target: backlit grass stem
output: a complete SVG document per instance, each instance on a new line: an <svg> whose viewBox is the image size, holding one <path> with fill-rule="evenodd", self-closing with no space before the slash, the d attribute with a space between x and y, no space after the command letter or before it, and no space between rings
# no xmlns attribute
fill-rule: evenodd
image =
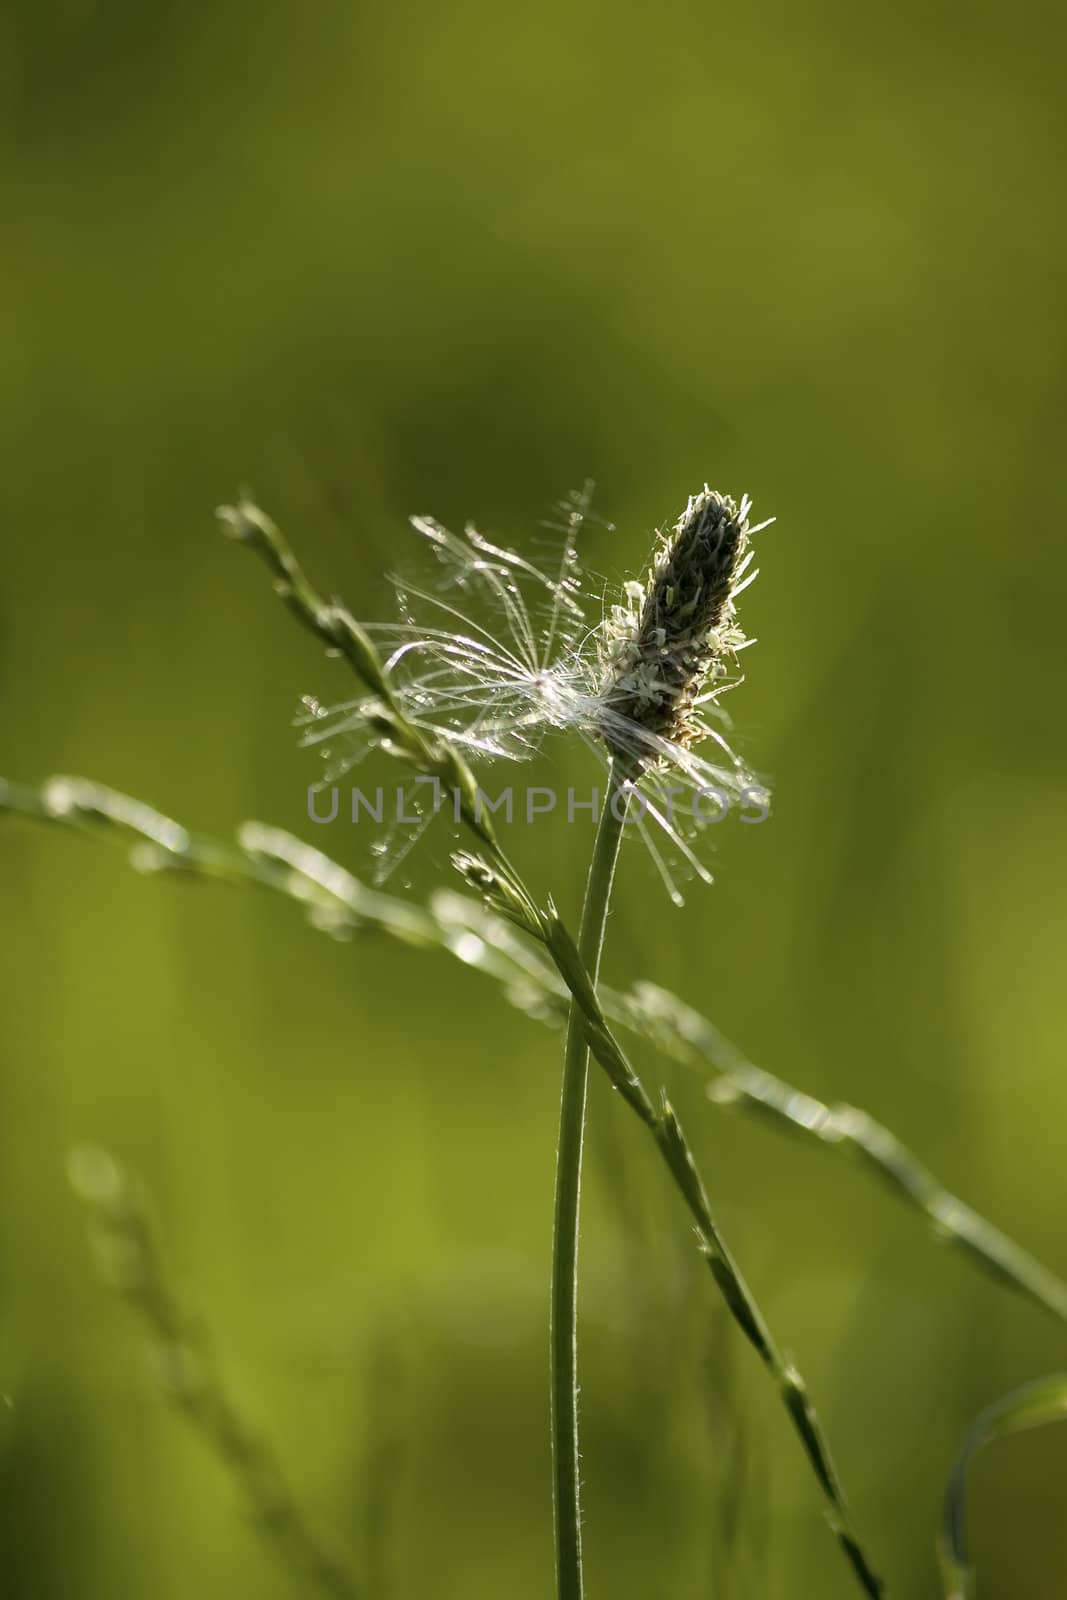
<svg viewBox="0 0 1067 1600"><path fill-rule="evenodd" d="M582 1593L580 1459L579 1441L577 1320L578 1304L578 1259L582 1162L590 1048L585 1025L585 1015L577 998L572 998L568 1020L562 1086L555 1199L551 1304L551 1416L558 1594L561 1600L580 1600ZM606 803L600 818L587 882L578 945L580 960L594 985L598 978L613 883L626 814L625 767L616 760Z"/></svg>

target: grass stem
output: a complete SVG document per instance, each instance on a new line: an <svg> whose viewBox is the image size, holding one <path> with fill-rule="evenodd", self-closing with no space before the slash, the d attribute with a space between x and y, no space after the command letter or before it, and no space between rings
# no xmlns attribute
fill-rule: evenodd
<svg viewBox="0 0 1067 1600"><path fill-rule="evenodd" d="M580 1600L583 1593L577 1351L578 1258L582 1164L590 1050L581 1007L572 999L566 1035L556 1175L551 1302L551 1413L557 1584L559 1600ZM578 944L579 954L594 983L598 978L613 883L627 807L616 803L625 777L616 761L598 828L587 881Z"/></svg>

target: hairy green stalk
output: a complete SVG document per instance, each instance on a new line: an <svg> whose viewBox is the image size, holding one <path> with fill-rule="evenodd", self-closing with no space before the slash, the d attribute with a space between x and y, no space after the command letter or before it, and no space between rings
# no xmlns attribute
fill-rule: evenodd
<svg viewBox="0 0 1067 1600"><path fill-rule="evenodd" d="M558 1600L579 1600L583 1593L577 1350L578 1262L582 1164L590 1050L581 1006L572 998L567 1028L560 1114L555 1200L551 1305L551 1415ZM616 797L623 792L621 763L616 761L598 828L587 881L577 951L595 985L598 978L614 876L625 823L626 805L616 805Z"/></svg>

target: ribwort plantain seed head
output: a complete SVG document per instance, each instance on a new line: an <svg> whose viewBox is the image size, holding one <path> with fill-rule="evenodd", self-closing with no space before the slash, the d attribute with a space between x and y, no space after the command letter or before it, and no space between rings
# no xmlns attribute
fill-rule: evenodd
<svg viewBox="0 0 1067 1600"><path fill-rule="evenodd" d="M729 663L745 641L735 619L735 598L751 558L747 499L740 504L707 488L690 498L681 519L660 539L642 597L640 585L631 586L635 610L618 619L607 658L604 699L614 714L686 749L704 734L694 715L698 704L713 696L728 674Z"/></svg>

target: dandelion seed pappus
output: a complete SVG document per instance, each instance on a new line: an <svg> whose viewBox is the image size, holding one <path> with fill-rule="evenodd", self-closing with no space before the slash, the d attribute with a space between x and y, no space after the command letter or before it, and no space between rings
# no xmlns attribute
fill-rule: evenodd
<svg viewBox="0 0 1067 1600"><path fill-rule="evenodd" d="M720 698L741 682L737 659L750 643L736 621L736 599L754 580L752 537L770 524L750 526L748 497L737 503L707 488L691 497L679 521L657 535L645 580L594 587L583 572L578 545L592 517L590 485L561 502L533 558L498 544L470 525L458 536L427 515L412 518L412 528L435 559L439 582L421 586L395 575L396 621L363 626L380 653L392 692L409 720L430 738L436 733L484 761L526 762L538 754L550 734L570 732L582 740L606 776L618 760L628 774L624 788L634 803L635 824L673 901L682 902L677 880L682 874L712 881L694 846L696 837L726 813L699 802L706 795L725 807L766 806L767 792L728 743L729 722ZM373 748L388 748L388 733L376 725L374 697L364 696L328 709L309 699L301 718L304 745L320 747L326 760L324 787L354 769ZM378 853L388 870L409 851L435 811L426 805L417 824Z"/></svg>

